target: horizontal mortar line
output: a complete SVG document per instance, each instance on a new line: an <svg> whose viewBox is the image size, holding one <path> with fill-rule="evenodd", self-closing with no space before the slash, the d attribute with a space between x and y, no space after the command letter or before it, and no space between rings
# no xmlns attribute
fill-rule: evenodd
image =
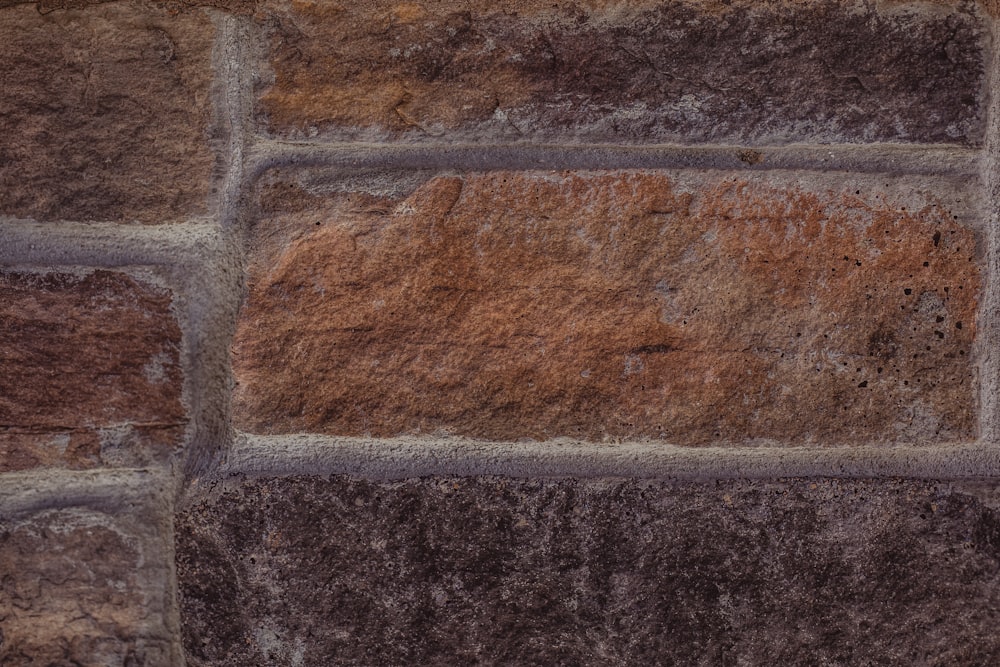
<svg viewBox="0 0 1000 667"><path fill-rule="evenodd" d="M44 222L0 217L0 265L74 265L112 268L133 265L182 265L188 263L200 263L217 252L224 244L223 235L224 231L218 223L210 219L198 219L186 222L146 225L106 222Z"/></svg>
<svg viewBox="0 0 1000 667"><path fill-rule="evenodd" d="M558 145L516 144L497 145L451 144L402 145L362 143L299 142L264 139L256 141L249 152L248 176L253 179L269 169L282 166L312 166L363 169L417 169L421 168L475 170L516 169L575 169L686 168L761 171L788 169L929 175L961 174L975 176L979 175L981 150L956 146L892 144L820 145L797 144L781 146L704 145L700 146L668 145L631 146L615 145Z"/></svg>
<svg viewBox="0 0 1000 667"><path fill-rule="evenodd" d="M269 436L240 434L217 475L271 476L344 474L375 479L399 479L426 476L578 477L585 478L614 477L706 480L717 479L760 479L784 477L836 477L847 478L898 477L932 479L979 479L1000 476L1000 449L983 442L954 445L871 447L756 447L750 448L690 447L641 442L603 444L564 440L523 443L488 442L459 438L418 437L374 439L304 434Z"/></svg>
<svg viewBox="0 0 1000 667"><path fill-rule="evenodd" d="M127 504L136 505L148 504L150 496L173 488L169 470L147 469L106 469L81 471L42 468L31 470L0 473L0 517L70 507L88 507L93 509L115 511Z"/></svg>

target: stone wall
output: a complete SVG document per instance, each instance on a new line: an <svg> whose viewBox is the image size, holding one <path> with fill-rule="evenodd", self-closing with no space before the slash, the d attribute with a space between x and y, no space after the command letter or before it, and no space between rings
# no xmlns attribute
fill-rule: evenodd
<svg viewBox="0 0 1000 667"><path fill-rule="evenodd" d="M4 665L982 665L1000 663L1000 367L1000 291L997 285L1000 124L993 4L968 1L781 0L336 2L332 0L0 1L0 663Z"/></svg>

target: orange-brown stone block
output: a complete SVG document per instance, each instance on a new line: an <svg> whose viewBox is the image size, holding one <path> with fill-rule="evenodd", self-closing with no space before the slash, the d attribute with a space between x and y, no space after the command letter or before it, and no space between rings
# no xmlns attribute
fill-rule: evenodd
<svg viewBox="0 0 1000 667"><path fill-rule="evenodd" d="M546 138L636 142L761 141L784 143L791 140L923 142L977 144L982 140L986 39L983 12L970 2L876 3L863 0L706 2L702 0L555 3L539 0L468 0L335 2L326 0L267 0L259 13L262 32L269 45L261 80L259 120L276 135L300 138L324 134L337 138L431 140L462 138L511 141Z"/></svg>
<svg viewBox="0 0 1000 667"><path fill-rule="evenodd" d="M264 434L299 432L381 436L446 433L493 439L576 437L591 440L650 437L680 444L843 444L959 441L976 435L976 377L971 358L980 282L978 235L950 211L951 201L914 186L812 185L728 175L673 175L655 172L494 172L430 178L407 193L389 195L384 182L323 189L273 176L260 189L261 220L255 225L249 287L234 343L236 425L246 431Z"/></svg>
<svg viewBox="0 0 1000 667"><path fill-rule="evenodd" d="M187 417L182 403L181 332L171 310L171 295L166 291L119 273L98 271L85 275L0 272L0 471L46 466L86 468L102 465L143 465L163 458L180 444Z"/></svg>
<svg viewBox="0 0 1000 667"><path fill-rule="evenodd" d="M206 213L215 157L211 149L211 51L215 28L203 10L173 11L142 3L116 2L74 10L47 11L25 4L0 9L0 59L3 75L0 99L0 214L46 220L56 219L164 222Z"/></svg>

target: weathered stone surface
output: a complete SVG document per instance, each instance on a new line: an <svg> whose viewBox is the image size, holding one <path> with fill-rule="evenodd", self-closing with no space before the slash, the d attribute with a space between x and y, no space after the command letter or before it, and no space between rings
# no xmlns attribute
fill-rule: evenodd
<svg viewBox="0 0 1000 667"><path fill-rule="evenodd" d="M170 6L171 12L180 7L213 7L237 14L252 14L258 4L258 0L176 0L172 2L159 2L161 6ZM117 2L121 0L0 0L0 8L23 4L34 5L41 14L59 10L81 10L93 5L103 4L107 2Z"/></svg>
<svg viewBox="0 0 1000 667"><path fill-rule="evenodd" d="M277 134L301 138L321 132L354 139L458 137L505 139L551 137L638 142L673 141L915 141L978 144L982 137L985 29L975 3L879 3L862 0L706 2L702 0L614 3L597 0L558 4L534 0L411 2L376 0L363 3L273 0L264 4L263 29L270 41L269 78L263 80L260 117Z"/></svg>
<svg viewBox="0 0 1000 667"><path fill-rule="evenodd" d="M152 5L116 1L76 11L52 11L43 14L31 4L0 9L0 62L4 63L3 93L0 97L0 214L41 219L168 221L206 213L215 158L211 150L210 119L211 50L215 27L200 9L181 13Z"/></svg>
<svg viewBox="0 0 1000 667"><path fill-rule="evenodd" d="M995 631L1000 608L1000 521L995 498L967 488L924 482L807 480L681 484L622 481L521 481L494 478L426 479L382 484L343 478L279 478L227 482L196 497L179 518L177 538L183 633L189 664L488 665L985 665L1000 660L1000 638Z"/></svg>
<svg viewBox="0 0 1000 667"><path fill-rule="evenodd" d="M181 401L180 330L171 310L172 297L168 292L120 273L97 271L84 276L55 273L0 272L0 471L44 466L91 467L101 465L142 465L164 458L180 444L187 416Z"/></svg>
<svg viewBox="0 0 1000 667"><path fill-rule="evenodd" d="M163 518L144 517L138 526L134 518L113 517L106 513L85 507L67 507L23 513L0 508L0 664L21 667L48 667L58 665L93 667L169 666L177 664L168 614L168 584L170 571L163 540L146 534L150 530L166 535L168 527Z"/></svg>
<svg viewBox="0 0 1000 667"><path fill-rule="evenodd" d="M367 195L357 182L325 195L277 175L262 185L260 222L255 226L249 292L235 336L235 424L245 431L264 434L299 432L382 436L442 432L493 439L570 437L587 439L658 438L684 444L769 442L778 444L957 441L975 435L975 372L970 360L979 287L977 235L957 219L962 205L943 183L830 179L823 185L777 175L756 179L724 174L494 172L430 178L407 196Z"/></svg>

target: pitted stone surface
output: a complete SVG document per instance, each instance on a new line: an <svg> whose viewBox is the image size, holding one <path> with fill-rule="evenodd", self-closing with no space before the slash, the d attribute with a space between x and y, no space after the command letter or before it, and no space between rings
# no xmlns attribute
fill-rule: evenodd
<svg viewBox="0 0 1000 667"><path fill-rule="evenodd" d="M655 438L681 444L845 444L958 441L975 436L975 376L971 359L980 284L978 236L958 219L962 197L940 183L831 181L820 188L788 178L716 174L496 172L430 178L407 194L385 194L386 183L344 182L327 191L278 175L264 181L252 245L249 293L234 340L235 424L260 435L301 432L378 436L445 433L504 440L570 437L591 440Z"/></svg>
<svg viewBox="0 0 1000 667"><path fill-rule="evenodd" d="M46 466L86 468L104 465L140 466L165 459L181 442L187 418L181 399L183 378L180 363L181 332L171 309L172 297L168 290L141 282L122 273L99 270L83 276L60 273L33 273L0 271L0 471Z"/></svg>
<svg viewBox="0 0 1000 667"><path fill-rule="evenodd" d="M1000 614L1000 521L994 496L957 484L887 480L804 480L696 483L468 478L432 478L380 484L343 476L230 480L200 489L178 518L177 553L185 647L190 665L306 664L371 665L620 665L653 664L714 665L986 665L1000 660L1000 639L994 631Z"/></svg>
<svg viewBox="0 0 1000 667"><path fill-rule="evenodd" d="M979 144L982 139L985 29L981 10L973 3L890 3L847 0L757 2L752 0L607 3L601 0L557 4L532 0L403 2L380 0L365 3L273 0L264 4L259 23L271 46L261 92L260 120L275 134L299 138L324 133L338 138L429 140L468 138L513 140L547 138L634 142L761 141L886 141Z"/></svg>
<svg viewBox="0 0 1000 667"><path fill-rule="evenodd" d="M62 11L25 4L0 9L0 61L3 65L3 93L0 97L0 214L24 218L116 221L167 222L206 214L217 159L210 148L220 138L211 136L211 54L215 28L207 13L136 2L114 2L84 8L85 2Z"/></svg>

